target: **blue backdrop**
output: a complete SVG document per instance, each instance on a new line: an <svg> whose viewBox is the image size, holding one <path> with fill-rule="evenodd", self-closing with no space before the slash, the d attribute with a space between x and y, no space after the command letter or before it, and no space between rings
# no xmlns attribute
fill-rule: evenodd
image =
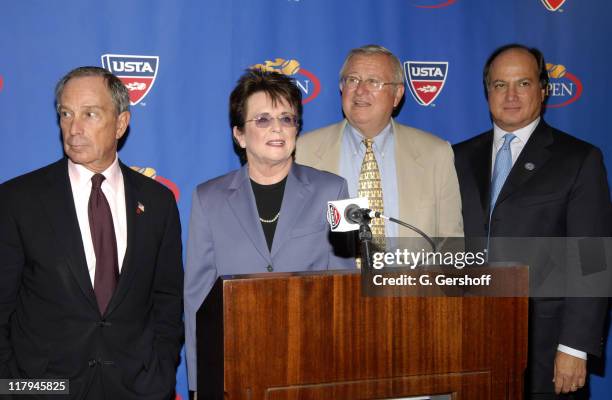
<svg viewBox="0 0 612 400"><path fill-rule="evenodd" d="M260 63L294 76L305 97L304 132L342 119L337 75L348 49L370 43L378 43L392 50L403 62L418 62L423 66L447 66L438 70L415 69L421 82L414 83L414 95L407 89L404 104L397 118L400 122L436 133L454 143L491 128L481 81L481 69L491 50L511 41L541 48L550 64L550 100L545 116L549 123L601 147L609 170L612 166L612 141L606 121L607 96L611 86L607 73L612 60L611 33L612 2L604 0L384 0L215 0L205 1L121 0L22 0L0 4L0 182L61 158L60 134L54 110L53 88L59 77L79 65L104 65L123 77L130 88L133 101L131 131L120 154L123 161L173 188L177 197L185 233L188 221L191 193L196 184L236 168L240 164L232 149L227 113L228 95L240 73L247 67ZM591 378L592 399L609 399L612 391L612 371ZM179 366L179 395L186 398L185 366ZM612 361L612 346L608 345L607 362Z"/></svg>

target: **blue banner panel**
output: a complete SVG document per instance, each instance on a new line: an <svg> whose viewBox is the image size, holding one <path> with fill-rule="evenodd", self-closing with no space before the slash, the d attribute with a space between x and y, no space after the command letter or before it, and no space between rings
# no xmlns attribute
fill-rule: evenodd
<svg viewBox="0 0 612 400"><path fill-rule="evenodd" d="M129 133L119 156L126 164L172 188L179 205L185 242L192 193L197 184L236 168L240 162L233 150L228 115L228 96L236 80L246 68L258 65L292 76L304 96L304 132L341 120L342 116L338 73L348 50L369 43L381 44L397 54L404 66L407 90L397 121L435 133L454 144L492 127L482 85L482 67L489 54L500 45L516 41L543 50L551 80L545 118L552 125L602 148L608 170L612 167L612 143L606 118L610 81L608 68L612 62L610 47L612 2L601 0L523 0L501 1L479 0L257 0L168 1L156 0L27 0L7 2L1 6L0 17L0 182L47 164L62 157L61 137L54 107L54 87L58 79L73 67L84 65L103 66L120 76L130 90L132 118ZM592 399L609 399L612 388L612 373L606 372L591 378ZM182 363L178 372L178 398L187 399L185 367ZM609 339L606 361L612 362L612 347Z"/></svg>

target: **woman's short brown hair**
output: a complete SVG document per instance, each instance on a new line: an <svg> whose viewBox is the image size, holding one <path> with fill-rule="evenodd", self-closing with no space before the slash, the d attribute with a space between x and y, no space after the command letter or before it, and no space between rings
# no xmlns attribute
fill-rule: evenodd
<svg viewBox="0 0 612 400"><path fill-rule="evenodd" d="M302 126L302 112L303 112L301 92L292 79L285 75L275 72L264 71L258 68L248 70L240 77L230 96L229 107L229 116L231 128L236 127L242 131L245 123L247 111L246 106L249 97L258 92L263 92L267 94L274 105L281 101L287 102L294 111L298 123L297 128L298 134Z"/></svg>

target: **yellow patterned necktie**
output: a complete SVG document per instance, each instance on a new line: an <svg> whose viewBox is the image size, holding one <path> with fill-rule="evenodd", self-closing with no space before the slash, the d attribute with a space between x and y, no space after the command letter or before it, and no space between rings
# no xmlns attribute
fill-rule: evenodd
<svg viewBox="0 0 612 400"><path fill-rule="evenodd" d="M365 138L363 142L366 148L365 154L361 168L359 179L358 197L367 197L369 201L369 208L384 214L382 183L379 168L372 148L373 140ZM385 246L385 227L383 218L373 218L370 224L371 229L375 246L375 250L384 250Z"/></svg>

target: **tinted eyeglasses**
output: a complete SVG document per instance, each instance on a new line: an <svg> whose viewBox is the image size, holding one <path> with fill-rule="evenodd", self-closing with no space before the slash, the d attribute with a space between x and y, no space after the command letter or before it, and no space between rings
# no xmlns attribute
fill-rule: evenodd
<svg viewBox="0 0 612 400"><path fill-rule="evenodd" d="M264 129L270 127L274 119L277 119L282 127L289 128L294 128L298 126L298 121L296 116L291 114L282 114L278 117L274 117L267 113L264 113L257 115L252 119L247 120L244 122L255 122L256 127Z"/></svg>

